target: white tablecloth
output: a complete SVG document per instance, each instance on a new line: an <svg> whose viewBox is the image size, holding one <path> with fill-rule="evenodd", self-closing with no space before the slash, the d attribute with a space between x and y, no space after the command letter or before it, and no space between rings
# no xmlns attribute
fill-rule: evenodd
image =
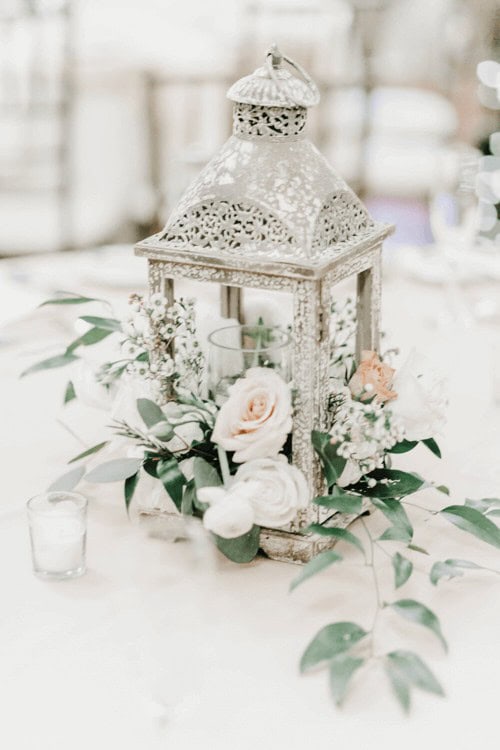
<svg viewBox="0 0 500 750"><path fill-rule="evenodd" d="M42 348L35 324L9 327L0 350L2 450L0 528L2 614L0 620L1 686L0 743L10 750L58 750L188 748L210 747L219 750L246 750L252 748L345 748L349 750L439 748L498 750L500 582L497 577L475 573L433 589L426 580L424 556L413 555L416 571L400 595L423 600L438 613L451 648L448 657L431 634L384 611L378 631L378 648L406 647L417 650L443 682L448 696L443 700L415 692L412 715L405 719L394 702L379 667L373 667L364 679L359 679L341 711L330 701L326 672L300 677L298 670L299 655L318 629L329 622L348 619L369 627L374 605L369 569L362 567L356 550L341 549L348 563L332 568L291 594L286 591L298 568L260 558L241 568L217 557L215 573L194 571L184 560L187 548L148 538L135 521L128 521L118 490L89 488L88 573L80 579L58 583L41 581L32 575L24 504L27 498L45 488L80 447L54 419L67 373L44 373L19 382L18 372L36 357L25 352ZM498 494L500 470L498 458L500 415L491 398L491 356L494 333L485 329L436 325L436 311L442 309L442 292L392 276L385 286L384 325L390 338L425 351L450 376L450 422L441 442L444 457L441 463L423 448L415 454L414 467L431 479L451 485L455 499ZM416 543L432 547L437 559L461 557L500 568L497 552L438 520L423 524L415 513ZM21 308L46 296L36 276L19 286L21 265L4 265L4 294ZM52 285L58 272L78 269L77 255L53 262ZM158 702L169 701L177 694L170 722L158 721ZM383 568L384 599L392 599L390 561ZM419 502L429 505L443 503L443 497L428 489ZM24 344L16 343L13 331L19 331ZM77 420L69 411L64 420Z"/></svg>

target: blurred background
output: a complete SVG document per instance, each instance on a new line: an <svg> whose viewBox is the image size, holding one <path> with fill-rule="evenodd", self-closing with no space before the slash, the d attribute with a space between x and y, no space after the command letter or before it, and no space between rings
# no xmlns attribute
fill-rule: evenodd
<svg viewBox="0 0 500 750"><path fill-rule="evenodd" d="M484 72L489 86L477 79L477 65L497 57L500 20L495 0L183 0L2 0L0 7L0 257L132 242L164 224L171 208L189 182L231 133L231 107L224 94L230 83L261 65L272 41L303 65L317 82L323 95L320 105L309 113L309 136L366 202L375 216L398 224L395 243L419 246L434 242L429 216L450 144L463 144L459 160L466 156L465 145L488 151L488 138L495 129L498 112L494 69ZM491 215L486 234L493 236Z"/></svg>

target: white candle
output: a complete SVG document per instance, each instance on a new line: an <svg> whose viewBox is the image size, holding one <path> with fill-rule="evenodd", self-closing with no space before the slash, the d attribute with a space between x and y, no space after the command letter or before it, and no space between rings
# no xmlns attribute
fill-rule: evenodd
<svg viewBox="0 0 500 750"><path fill-rule="evenodd" d="M31 500L28 505L34 572L46 577L71 577L83 573L85 569L86 513L86 499L73 493L48 493Z"/></svg>

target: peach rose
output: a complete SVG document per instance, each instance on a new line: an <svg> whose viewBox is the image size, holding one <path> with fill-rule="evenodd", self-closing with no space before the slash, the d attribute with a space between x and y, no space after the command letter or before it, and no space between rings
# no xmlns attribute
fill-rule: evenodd
<svg viewBox="0 0 500 750"><path fill-rule="evenodd" d="M234 462L241 463L254 459L275 456L283 446L292 427L292 408L290 388L285 382L273 369L257 367L249 369L229 390L229 398L222 406L217 416L212 439L226 451L234 451Z"/></svg>
<svg viewBox="0 0 500 750"><path fill-rule="evenodd" d="M391 389L395 370L388 365L383 363L376 352L370 351L363 351L361 357L361 361L356 371L349 382L349 388L353 396L361 399L366 400L374 396L378 401L383 402L392 400L397 397L397 393Z"/></svg>

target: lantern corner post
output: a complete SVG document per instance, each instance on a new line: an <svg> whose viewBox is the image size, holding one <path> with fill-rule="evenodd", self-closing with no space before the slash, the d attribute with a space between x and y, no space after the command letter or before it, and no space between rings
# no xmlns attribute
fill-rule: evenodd
<svg viewBox="0 0 500 750"><path fill-rule="evenodd" d="M222 317L226 318L235 319L242 323L243 321L242 301L243 297L243 292L241 288L224 284L220 285L220 312Z"/></svg>

